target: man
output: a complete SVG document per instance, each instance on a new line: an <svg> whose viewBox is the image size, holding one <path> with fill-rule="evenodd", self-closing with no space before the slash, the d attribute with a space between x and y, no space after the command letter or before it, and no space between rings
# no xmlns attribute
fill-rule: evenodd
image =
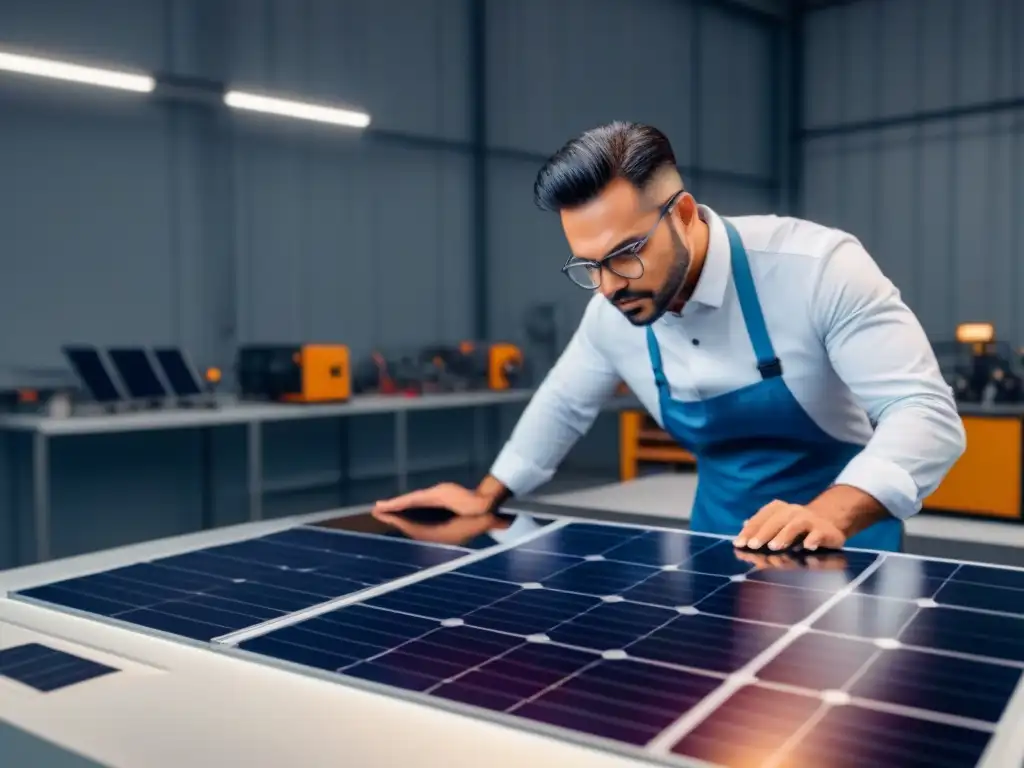
<svg viewBox="0 0 1024 768"><path fill-rule="evenodd" d="M587 430L621 379L672 437L697 457L699 481L691 517L692 530L733 536L736 547L771 550L854 547L897 552L902 546L903 521L914 514L965 449L965 435L954 401L919 322L859 242L847 233L798 219L767 216L723 218L685 192L669 140L652 126L616 122L587 132L562 148L540 170L533 193L541 209L558 212L571 253L561 272L582 289L596 291L573 338L529 404L487 478L473 491L448 483L377 504L381 516L414 506L444 506L461 515L484 515L514 494L525 494L550 479L569 449Z"/></svg>

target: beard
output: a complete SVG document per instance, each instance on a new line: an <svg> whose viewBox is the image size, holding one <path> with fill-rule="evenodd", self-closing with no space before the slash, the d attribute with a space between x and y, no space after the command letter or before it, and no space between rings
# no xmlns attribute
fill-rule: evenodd
<svg viewBox="0 0 1024 768"><path fill-rule="evenodd" d="M615 293L611 298L612 303L616 305L630 300L643 299L650 301L649 313L646 303L627 310L620 310L629 322L634 326L641 327L652 325L666 313L677 298L683 293L691 261L691 253L673 229L671 233L674 251L672 264L665 282L658 291L632 291L627 287Z"/></svg>

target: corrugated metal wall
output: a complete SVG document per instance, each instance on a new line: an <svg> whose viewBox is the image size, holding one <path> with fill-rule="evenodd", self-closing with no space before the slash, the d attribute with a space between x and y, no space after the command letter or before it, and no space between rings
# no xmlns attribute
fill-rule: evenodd
<svg viewBox="0 0 1024 768"><path fill-rule="evenodd" d="M19 214L4 223L5 244L12 269L0 287L0 324L24 330L0 342L0 352L12 363L35 365L59 363L59 345L72 339L111 343L180 343L205 363L227 363L238 340L342 339L361 352L370 346L449 341L473 335L474 259L486 257L490 266L490 324L497 336L520 337L523 310L535 301L566 301L573 320L582 298L562 285L553 266L564 250L555 222L532 208L531 180L543 158L578 131L617 117L654 122L670 134L696 193L731 212L771 209L778 197L772 27L761 15L697 0L487 0L488 253L474 253L470 4L473 0L388 0L373 3L327 0L57 0L45 3L0 1L0 42L48 55L229 82L365 107L388 140L358 140L330 131L147 101L36 83L0 82L4 118L0 125L0 205ZM644 41L642 56L622 30L634 28Z"/></svg>
<svg viewBox="0 0 1024 768"><path fill-rule="evenodd" d="M564 308L563 335L571 330L588 297L557 273L567 254L557 218L534 210L531 198L532 183L542 158L582 130L618 118L654 123L669 135L689 185L700 199L731 213L773 210L779 197L778 176L773 160L780 142L773 59L778 27L762 15L722 3L678 0L489 0L488 86L491 157L489 165L490 256L492 327L498 336L517 335L527 308L535 302L556 302Z"/></svg>
<svg viewBox="0 0 1024 768"><path fill-rule="evenodd" d="M468 0L354 2L97 0L38 3L10 0L0 4L0 39L60 58L89 59L357 105L371 113L376 129L410 136L393 144L353 139L331 130L290 125L177 105L157 105L131 97L80 92L45 84L4 85L4 116L0 129L0 203L20 213L5 225L5 246L16 270L0 289L0 322L27 330L3 344L3 354L26 365L57 362L59 345L71 338L109 343L181 343L204 363L228 362L236 341L343 340L364 352L372 344L416 344L471 336L470 301L438 302L438 290L465 297L470 273L469 207Z"/></svg>
<svg viewBox="0 0 1024 768"><path fill-rule="evenodd" d="M0 0L0 44L48 56L208 79L365 108L375 129L359 140L334 130L32 81L0 80L0 218L4 279L0 281L0 328L0 364L60 365L59 345L71 341L182 345L202 364L230 365L237 342L337 339L364 353L372 345L405 346L470 337L483 325L493 336L519 340L527 307L548 300L560 304L564 343L587 297L558 274L565 247L555 218L532 207L532 178L545 156L581 130L614 118L654 121L671 135L696 195L727 212L771 210L779 194L775 152L781 143L771 72L775 25L750 7L772 10L773 0L735 0L730 4L680 0L479 0L485 12L486 81L476 88L473 0ZM235 522L245 513L244 444L240 429L220 429L208 445L194 432L56 440L52 450L54 552L59 555L193 530L200 526L203 501L212 501L215 524ZM330 507L340 502L337 483L347 472L362 483L362 498L389 492L392 426L387 419L273 425L265 435L266 514ZM423 480L452 476L474 462L468 414L419 414L410 422L411 472ZM10 523L0 520L0 568L30 549L28 445L14 439ZM604 422L579 454L612 469L617 465L614 423ZM215 469L205 489L201 469L209 458ZM473 140L486 127L486 154Z"/></svg>
<svg viewBox="0 0 1024 768"><path fill-rule="evenodd" d="M1016 0L863 0L810 12L804 22L804 118L802 211L807 217L843 227L859 236L915 309L933 340L951 339L956 322L993 320L1000 336L1018 344L1024 340L1024 305L1016 298L1024 287L1022 206L1024 202L1024 53L1024 5Z"/></svg>

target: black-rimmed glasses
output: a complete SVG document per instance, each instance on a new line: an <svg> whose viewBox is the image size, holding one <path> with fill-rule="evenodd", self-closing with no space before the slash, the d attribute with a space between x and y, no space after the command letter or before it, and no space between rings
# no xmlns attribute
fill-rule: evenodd
<svg viewBox="0 0 1024 768"><path fill-rule="evenodd" d="M679 190L660 209L658 218L648 233L641 239L609 254L598 261L581 259L571 255L561 270L578 286L587 290L595 290L601 285L601 268L606 268L614 274L623 278L633 280L641 278L644 273L644 266L640 254L663 220L674 207L685 190Z"/></svg>

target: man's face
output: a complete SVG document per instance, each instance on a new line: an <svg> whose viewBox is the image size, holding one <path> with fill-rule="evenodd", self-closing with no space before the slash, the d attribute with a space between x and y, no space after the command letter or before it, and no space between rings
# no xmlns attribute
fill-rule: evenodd
<svg viewBox="0 0 1024 768"><path fill-rule="evenodd" d="M658 193L642 193L624 180L615 180L596 198L583 206L561 212L561 220L572 254L579 259L596 262L648 239L637 253L643 266L642 276L630 279L605 268L600 270L600 292L636 326L647 326L660 318L681 294L686 281L690 260L688 222L695 217L695 203L689 195L678 196L671 210L658 222L664 206L678 190L665 190L664 199L654 199ZM612 264L626 266L630 261L616 258ZM619 268L620 273L635 274L627 269Z"/></svg>

